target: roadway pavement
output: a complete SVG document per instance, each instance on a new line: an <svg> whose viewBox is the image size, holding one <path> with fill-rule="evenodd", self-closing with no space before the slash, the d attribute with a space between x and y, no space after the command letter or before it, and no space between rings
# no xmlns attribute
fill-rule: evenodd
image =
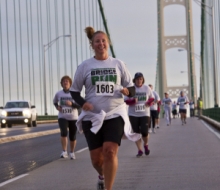
<svg viewBox="0 0 220 190"><path fill-rule="evenodd" d="M28 127L25 125L13 125L13 127L11 128L0 128L0 138L10 137L13 136L18 135L22 135L36 132L40 132L55 129L59 129L59 127L57 121L54 121L54 123L38 124L37 127Z"/></svg>
<svg viewBox="0 0 220 190"><path fill-rule="evenodd" d="M179 119L172 120L172 126L166 126L164 120L161 121L161 125L156 134L151 134L149 145L151 152L150 156L145 156L141 158L135 158L137 152L135 144L127 140L122 140L122 144L119 151L119 166L113 190L174 190L219 190L220 184L220 168L219 164L220 156L220 135L216 130L209 127L202 121L195 118L188 118L187 125L182 126ZM59 159L30 172L26 173L18 179L14 181L9 181L0 185L2 190L36 190L40 189L85 190L92 190L96 189L97 174L91 166L88 149L82 149L82 151L76 153L77 160Z"/></svg>

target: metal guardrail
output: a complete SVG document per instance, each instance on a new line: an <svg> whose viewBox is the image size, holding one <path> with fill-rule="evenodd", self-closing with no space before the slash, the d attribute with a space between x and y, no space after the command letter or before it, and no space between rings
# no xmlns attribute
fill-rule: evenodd
<svg viewBox="0 0 220 190"><path fill-rule="evenodd" d="M47 115L43 116L45 115L39 115L41 116L37 116L37 121L41 121L52 120L58 120L58 116L56 115Z"/></svg>
<svg viewBox="0 0 220 190"><path fill-rule="evenodd" d="M220 108L210 108L208 109L204 109L202 113L202 115L203 115L212 119L216 121L220 122Z"/></svg>

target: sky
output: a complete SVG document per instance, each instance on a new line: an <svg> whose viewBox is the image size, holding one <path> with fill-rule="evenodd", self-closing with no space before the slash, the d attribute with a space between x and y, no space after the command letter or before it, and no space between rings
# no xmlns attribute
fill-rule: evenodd
<svg viewBox="0 0 220 190"><path fill-rule="evenodd" d="M51 104L54 93L61 88L60 83L61 76L68 75L73 77L78 64L84 60L92 56L93 53L91 49L87 38L84 32L84 28L89 25L98 29L103 28L101 20L97 15L99 14L98 5L96 0L78 1L54 1L50 0L50 14L51 22L48 28L48 13L46 1L27 1L0 0L2 34L2 47L0 57L1 62L0 71L2 75L0 81L0 88L5 89L0 94L0 105L4 105L3 99L21 99L29 100L38 106L38 110L43 111L44 84L46 84L48 108L54 112L54 106ZM142 72L145 78L146 84L155 84L157 56L157 0L102 0L103 5L111 38L115 53L117 58L125 62L132 76L137 72ZM187 76L186 51L179 52L176 48L167 51L166 56L167 81L169 86L183 85L187 86L188 82ZM174 5L165 7L165 35L177 35L186 34L185 19L185 11L183 6L177 5ZM200 18L201 14L199 5L193 2L193 11L194 52L200 55ZM71 38L61 38L46 52L45 57L46 82L44 83L43 79L44 61L43 57L42 46L64 34L72 34ZM195 60L196 66L197 86L199 83L199 61ZM42 20L38 26L38 12ZM6 16L6 1L8 8L8 19ZM42 12L35 8L42 7ZM70 49L70 41L74 46ZM21 12L21 21L18 13ZM56 23L55 21L56 15L58 18ZM31 26L33 26L33 35L32 33ZM41 6L36 3L41 2ZM4 86L9 86L9 88L4 88ZM53 3L58 2L57 6Z"/></svg>
<svg viewBox="0 0 220 190"><path fill-rule="evenodd" d="M156 67L157 57L157 0L110 0L102 0L105 14L116 57L125 62L132 76L133 77L136 72L142 72L145 77L146 84L155 84ZM183 85L187 86L188 82L187 76L186 52L181 52L176 49L171 49L166 52L167 76L168 86ZM185 14L183 6L179 5L172 5L165 8L164 18L165 20L165 35L182 35L186 34L185 21ZM200 54L200 31L201 9L199 5L192 1L193 15L192 14L193 22L194 48L194 54ZM197 87L199 84L199 60L195 58L195 66L197 81ZM182 74L181 71L185 71Z"/></svg>

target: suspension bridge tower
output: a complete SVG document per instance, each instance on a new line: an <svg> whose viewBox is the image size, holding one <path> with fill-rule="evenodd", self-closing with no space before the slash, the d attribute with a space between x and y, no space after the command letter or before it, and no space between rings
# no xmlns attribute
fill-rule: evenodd
<svg viewBox="0 0 220 190"><path fill-rule="evenodd" d="M194 58L194 49L192 19L192 4L191 0L157 0L158 8L158 55L157 62L156 85L156 89L159 93L162 98L164 96L164 92L168 92L171 98L178 98L180 91L184 91L186 95L187 95L189 99L193 99L195 103L197 98L196 81L195 73ZM167 83L166 57L166 51L172 48L180 48L186 50L187 54L187 69L186 73L188 74L188 85L184 86L183 85L173 86L168 86ZM186 20L186 35L166 36L164 32L164 24L165 26L164 17L164 8L167 6L172 6L175 5L180 5L185 7L186 14L184 15ZM174 28L176 23L173 23Z"/></svg>

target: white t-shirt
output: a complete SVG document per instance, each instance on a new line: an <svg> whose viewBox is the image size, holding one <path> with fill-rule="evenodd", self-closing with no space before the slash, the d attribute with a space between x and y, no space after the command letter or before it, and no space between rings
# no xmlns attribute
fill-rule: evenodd
<svg viewBox="0 0 220 190"><path fill-rule="evenodd" d="M160 98L157 92L156 91L152 91L155 99L155 102L160 101ZM154 103L150 108L150 110L158 110L158 106L157 103Z"/></svg>
<svg viewBox="0 0 220 190"><path fill-rule="evenodd" d="M171 108L172 104L172 100L169 98L163 98L162 103L163 104L165 109L167 108Z"/></svg>
<svg viewBox="0 0 220 190"><path fill-rule="evenodd" d="M100 113L101 110L108 112L112 110L118 106L124 103L124 99L122 93L119 91L124 87L129 87L133 86L132 78L124 63L121 61L110 56L105 60L98 60L93 57L83 62L79 65L75 74L74 81L69 91L80 92L85 85L85 100L90 103L94 106L93 113ZM90 116L86 116L83 120L91 120Z"/></svg>
<svg viewBox="0 0 220 190"><path fill-rule="evenodd" d="M187 109L187 105L185 103L189 102L188 97L186 96L182 96L184 97L180 96L177 101L177 102L179 105L179 109Z"/></svg>
<svg viewBox="0 0 220 190"><path fill-rule="evenodd" d="M177 105L178 104L174 103L172 105L172 110L176 110L177 109Z"/></svg>
<svg viewBox="0 0 220 190"><path fill-rule="evenodd" d="M190 105L190 109L194 109L194 102L190 102L189 105Z"/></svg>
<svg viewBox="0 0 220 190"><path fill-rule="evenodd" d="M72 107L73 106L69 106L65 105L65 101L69 100L70 101L74 103L76 102L72 99L70 92L65 92L62 90L61 90L57 92L54 97L53 102L54 103L58 103L58 105L62 107L62 111L60 112L59 110L58 118L63 118L69 120L77 120L78 118L78 111L77 109Z"/></svg>
<svg viewBox="0 0 220 190"><path fill-rule="evenodd" d="M145 85L143 85L140 87L135 86L135 98L139 99L137 103L133 105L129 105L128 111L128 115L130 116L141 117L146 116L150 116L150 107L146 107L145 104L149 98L154 98L152 91L149 86ZM127 96L126 98L128 98Z"/></svg>

